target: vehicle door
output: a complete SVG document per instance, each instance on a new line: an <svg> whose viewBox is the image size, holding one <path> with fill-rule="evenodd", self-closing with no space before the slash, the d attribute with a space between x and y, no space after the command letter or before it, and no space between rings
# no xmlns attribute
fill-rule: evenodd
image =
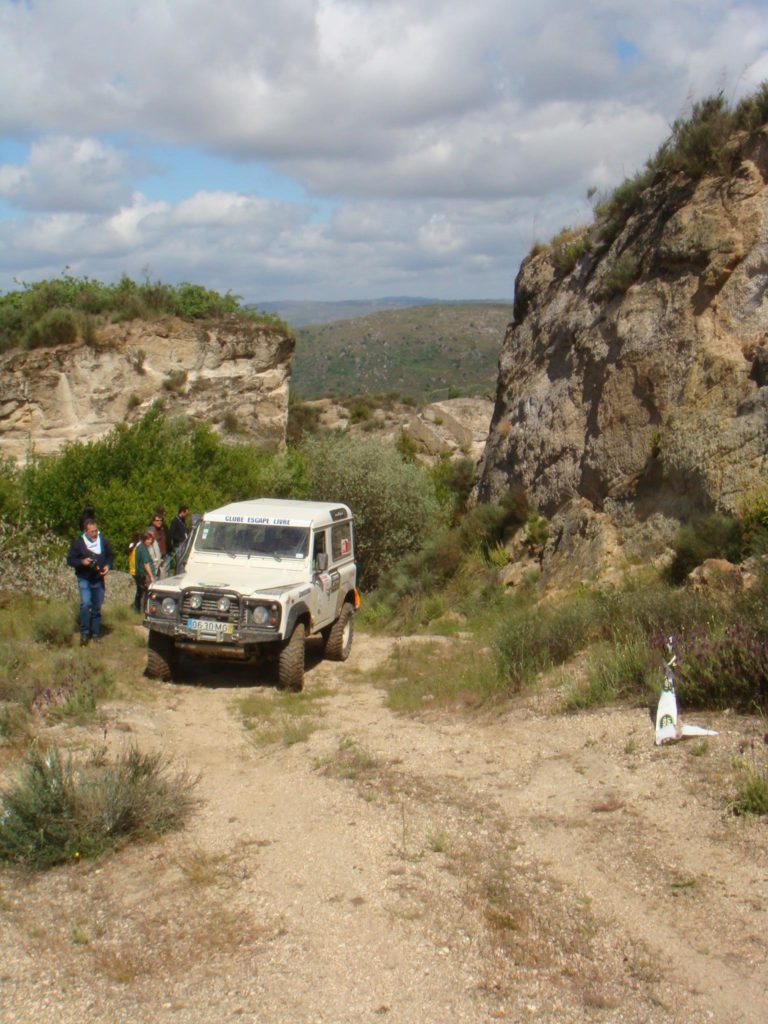
<svg viewBox="0 0 768 1024"><path fill-rule="evenodd" d="M354 541L351 521L347 521L334 523L331 528L331 548L330 567L332 578L332 589L336 592L341 588L345 594L356 586L356 569L354 559Z"/></svg>
<svg viewBox="0 0 768 1024"><path fill-rule="evenodd" d="M328 536L328 530L324 528L313 531L312 564L313 579L312 584L315 592L313 625L316 630L331 623L336 618L336 604L338 585L334 588L334 579L329 567Z"/></svg>

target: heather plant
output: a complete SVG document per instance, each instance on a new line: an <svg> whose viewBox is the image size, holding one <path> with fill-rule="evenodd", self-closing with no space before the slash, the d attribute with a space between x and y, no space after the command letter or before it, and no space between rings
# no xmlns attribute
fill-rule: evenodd
<svg viewBox="0 0 768 1024"><path fill-rule="evenodd" d="M54 744L46 751L34 745L17 777L0 793L0 859L40 869L80 858L93 857L133 839L150 839L183 826L195 806L193 791L196 780L173 768L172 763L160 754L144 754L132 747L109 763L103 750L81 765L63 756Z"/></svg>
<svg viewBox="0 0 768 1024"><path fill-rule="evenodd" d="M744 712L752 712L768 707L768 636L751 626L738 621L724 623L716 622L693 628L675 635L674 644L678 659L676 667L676 687L680 701L687 706L712 709L732 708ZM666 641L664 637L658 636L653 640L660 649Z"/></svg>

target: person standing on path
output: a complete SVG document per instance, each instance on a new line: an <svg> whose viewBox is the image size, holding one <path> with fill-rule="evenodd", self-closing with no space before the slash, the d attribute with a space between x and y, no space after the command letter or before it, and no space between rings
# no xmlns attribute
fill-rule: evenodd
<svg viewBox="0 0 768 1024"><path fill-rule="evenodd" d="M110 544L100 532L94 519L88 519L84 522L83 533L73 541L67 556L67 564L74 569L80 597L79 625L81 646L87 645L89 639L98 640L101 635L101 611L105 594L105 578L113 563L113 554Z"/></svg>

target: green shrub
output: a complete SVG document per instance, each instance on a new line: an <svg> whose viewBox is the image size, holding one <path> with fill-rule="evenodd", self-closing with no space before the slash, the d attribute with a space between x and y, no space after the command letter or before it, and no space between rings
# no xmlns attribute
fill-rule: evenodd
<svg viewBox="0 0 768 1024"><path fill-rule="evenodd" d="M173 394L182 394L187 382L188 374L186 370L180 369L173 369L168 371L162 385L165 390Z"/></svg>
<svg viewBox="0 0 768 1024"><path fill-rule="evenodd" d="M669 579L675 583L682 583L693 569L709 558L723 558L735 562L739 561L743 552L742 525L737 518L716 514L694 519L680 529L674 543L675 557L668 571Z"/></svg>
<svg viewBox="0 0 768 1024"><path fill-rule="evenodd" d="M195 781L183 772L175 772L161 754L142 754L133 747L111 763L105 763L103 754L83 766L76 766L71 759L64 761L57 747L53 746L46 752L34 747L17 777L0 795L0 858L39 869L76 859L96 856L131 839L151 838L182 826L195 806L192 791Z"/></svg>
<svg viewBox="0 0 768 1024"><path fill-rule="evenodd" d="M69 651L58 654L51 663L50 684L51 692L56 694L56 698L47 706L46 715L49 720L59 721L69 719L81 722L86 720L94 714L99 700L109 695L113 688L113 679L103 665L92 660L90 653Z"/></svg>
<svg viewBox="0 0 768 1024"><path fill-rule="evenodd" d="M465 457L458 459L451 459L446 457L439 460L432 470L432 476L437 497L444 506L449 509L453 526L457 525L461 518L466 514L468 502L476 480L475 463L470 459Z"/></svg>
<svg viewBox="0 0 768 1024"><path fill-rule="evenodd" d="M26 348L52 347L58 345L73 344L78 340L79 332L79 321L75 313L68 309L61 309L55 308L45 313L27 329L24 341Z"/></svg>
<svg viewBox="0 0 768 1024"><path fill-rule="evenodd" d="M347 436L327 435L308 438L300 448L306 464L309 495L316 500L347 502L355 514L356 550L362 585L373 587L380 575L409 552L420 551L426 540L443 518L427 471L420 466L406 462L389 446L373 438L354 439Z"/></svg>
<svg viewBox="0 0 768 1024"><path fill-rule="evenodd" d="M741 130L754 131L768 122L768 81L764 81L752 95L743 98L736 107L735 116L736 127Z"/></svg>
<svg viewBox="0 0 768 1024"><path fill-rule="evenodd" d="M30 658L29 645L12 638L0 640L0 702L31 704L32 696L32 688L30 684Z"/></svg>
<svg viewBox="0 0 768 1024"><path fill-rule="evenodd" d="M288 443L298 445L303 439L307 435L317 432L320 427L320 411L315 407L303 402L292 394L289 400L286 436Z"/></svg>
<svg viewBox="0 0 768 1024"><path fill-rule="evenodd" d="M241 306L239 298L229 293L222 295L198 285L183 283L176 287L148 280L138 284L124 275L117 284L104 284L93 279L75 277L65 271L61 277L23 285L22 289L0 296L0 350L17 345L26 337L30 346L70 343L79 336L89 343L94 339L94 318L111 318L114 323L137 318L173 315L188 319L230 316L234 315L256 321L290 334L289 327L270 314L259 314Z"/></svg>
<svg viewBox="0 0 768 1024"><path fill-rule="evenodd" d="M548 521L537 512L533 510L529 515L526 522L526 541L528 545L534 548L540 548L544 546L548 538L549 528Z"/></svg>
<svg viewBox="0 0 768 1024"><path fill-rule="evenodd" d="M31 623L33 638L38 642L57 647L68 646L71 641L75 623L75 619L72 607L57 603L44 605L35 610Z"/></svg>
<svg viewBox="0 0 768 1024"><path fill-rule="evenodd" d="M609 296L624 294L631 285L637 280L640 270L640 263L636 256L629 252L625 252L615 262L606 275L603 284L604 293Z"/></svg>
<svg viewBox="0 0 768 1024"><path fill-rule="evenodd" d="M371 411L369 405L362 401L358 400L351 403L348 409L350 422L354 424L362 423L369 420L371 416Z"/></svg>
<svg viewBox="0 0 768 1024"><path fill-rule="evenodd" d="M764 738L762 743L753 739L743 746L742 752L744 756L736 760L733 767L736 793L728 805L733 814L768 815L768 752L766 748L768 744Z"/></svg>
<svg viewBox="0 0 768 1024"><path fill-rule="evenodd" d="M731 156L728 151L728 142L736 127L736 119L722 92L695 102L688 117L676 119L673 123L670 136L662 145L649 164L655 169L683 173L696 181L706 174L725 174L731 166Z"/></svg>
<svg viewBox="0 0 768 1024"><path fill-rule="evenodd" d="M264 494L277 497L303 497L306 490L303 457L295 451L277 455L267 453L248 443L226 443L206 424L192 425L183 418L169 419L156 406L135 423L119 425L97 442L67 444L58 455L31 459L18 477L19 493L25 504L25 518L32 527L30 541L40 532L41 523L71 539L85 501L94 505L101 526L116 554L116 568L126 568L126 547L133 534L147 524L150 511L160 502L170 509L185 499L193 510L204 511L229 502ZM7 527L8 558L4 557L3 527L0 522L0 568L12 568L15 585L18 567L29 567L30 585L34 585L41 559L40 545L29 544L14 562L10 553L19 536L18 528ZM69 594L73 591L72 572L62 564L66 549L59 540L59 563Z"/></svg>
<svg viewBox="0 0 768 1024"><path fill-rule="evenodd" d="M658 657L654 655L646 639L630 635L627 639L611 644L601 643L592 648L589 653L586 679L571 685L565 699L565 710L580 710L608 704L618 699L631 699L642 703L657 694L657 679L659 671Z"/></svg>
<svg viewBox="0 0 768 1024"><path fill-rule="evenodd" d="M423 448L406 429L401 429L395 441L395 448L404 461L412 463L416 461L417 456Z"/></svg>
<svg viewBox="0 0 768 1024"><path fill-rule="evenodd" d="M557 270L564 274L571 272L582 255L588 251L588 241L586 229L582 228L577 229L565 228L551 241L551 258Z"/></svg>
<svg viewBox="0 0 768 1024"><path fill-rule="evenodd" d="M8 521L17 519L21 512L23 504L23 498L20 485L21 481L21 472L13 459L0 456L0 520Z"/></svg>

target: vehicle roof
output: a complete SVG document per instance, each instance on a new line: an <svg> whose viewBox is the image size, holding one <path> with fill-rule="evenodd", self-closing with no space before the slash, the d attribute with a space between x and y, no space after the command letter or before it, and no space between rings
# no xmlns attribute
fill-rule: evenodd
<svg viewBox="0 0 768 1024"><path fill-rule="evenodd" d="M205 513L204 519L222 521L245 521L254 520L272 522L279 520L289 521L286 525L292 524L301 525L323 525L352 518L351 510L344 503L317 502L270 498L262 498L231 503Z"/></svg>

